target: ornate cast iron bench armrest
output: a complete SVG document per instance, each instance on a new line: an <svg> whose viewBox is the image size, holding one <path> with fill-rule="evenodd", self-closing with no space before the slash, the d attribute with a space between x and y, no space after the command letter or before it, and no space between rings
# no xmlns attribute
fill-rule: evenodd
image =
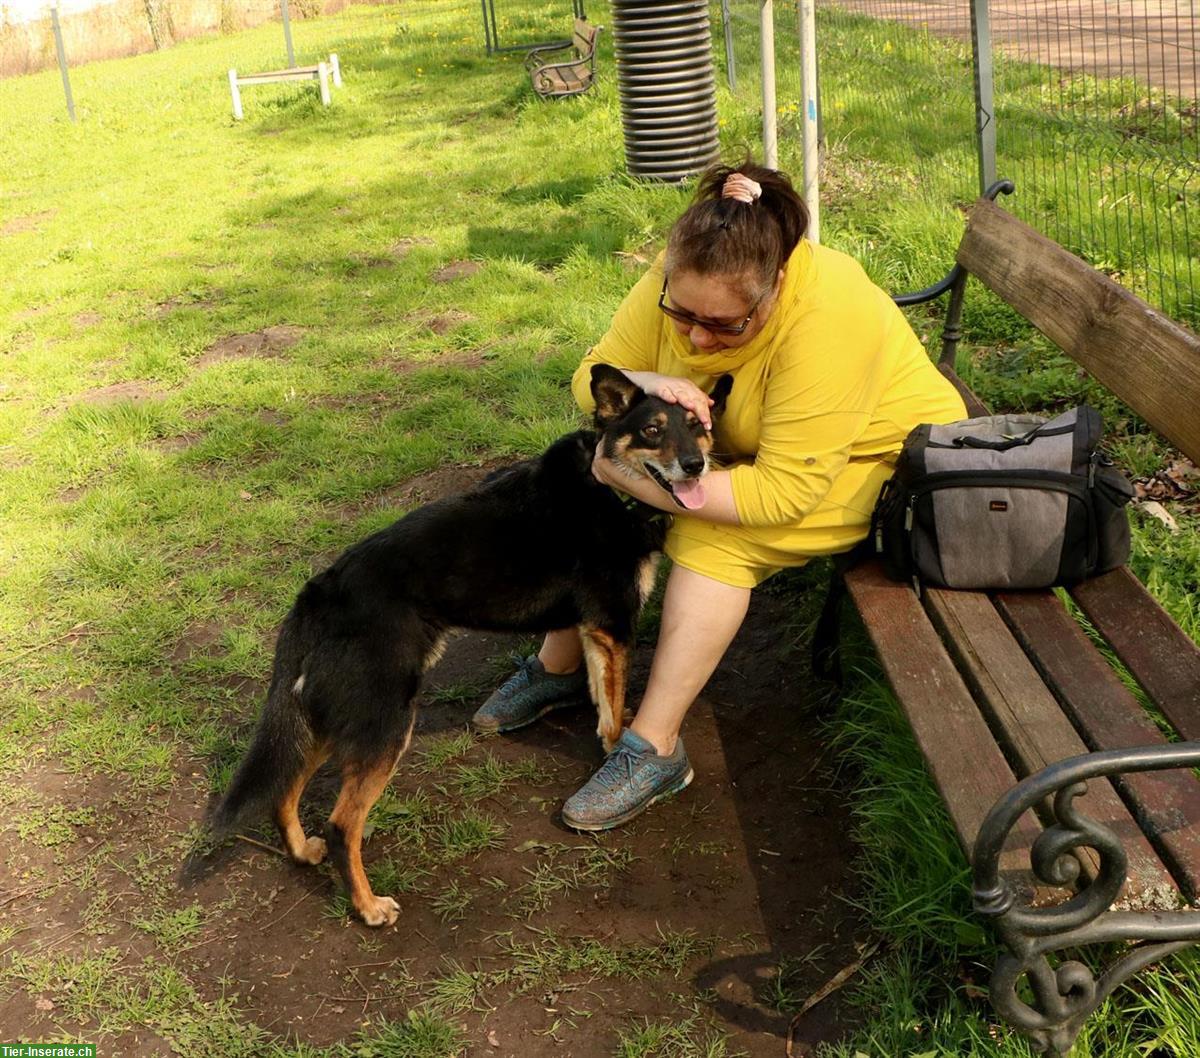
<svg viewBox="0 0 1200 1058"><path fill-rule="evenodd" d="M1001 955L992 974L991 1000L997 1012L1031 1039L1037 1049L1067 1053L1083 1022L1119 984L1160 958L1200 940L1200 913L1189 911L1112 911L1126 879L1127 857L1119 840L1110 829L1076 812L1073 801L1086 790L1087 779L1128 773L1200 766L1200 741L1089 753L1054 764L1024 779L996 804L983 823L973 847L973 900L976 911L990 919L1010 954ZM1075 849L1093 848L1101 860L1096 879L1062 904L1046 908L1023 906L1000 873L1000 853L1008 834L1024 812L1052 796L1054 820L1032 847L1031 858L1034 875L1051 886L1073 885L1080 871ZM1046 958L1047 953L1112 941L1140 942L1097 978L1079 961L1064 961L1055 970ZM1028 1005L1017 993L1018 982L1027 973L1040 1010Z"/></svg>

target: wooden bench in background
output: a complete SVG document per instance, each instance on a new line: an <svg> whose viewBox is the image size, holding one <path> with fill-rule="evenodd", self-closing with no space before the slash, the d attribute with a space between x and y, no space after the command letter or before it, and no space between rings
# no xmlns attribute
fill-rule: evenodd
<svg viewBox="0 0 1200 1058"><path fill-rule="evenodd" d="M1176 741L1169 741L1055 592L970 592L915 588L885 579L877 563L869 561L847 571L845 581L973 867L975 909L992 923L1005 947L992 977L991 1000L997 1012L1042 1048L1066 1053L1085 1019L1117 985L1145 966L1200 938L1200 872L1200 783L1188 769L1200 765L1200 651L1124 566L1071 590L1070 596L1164 717ZM988 412L953 373L965 282L971 274L1020 313L1183 453L1200 463L1200 339L997 206L992 199L1013 186L1003 181L973 205L952 273L933 288L895 300L912 305L950 293L940 367L962 391L972 416ZM1079 961L1047 961L1049 955L1115 940L1132 944L1098 980ZM1019 983L1026 976L1035 999L1025 1003Z"/></svg>
<svg viewBox="0 0 1200 1058"><path fill-rule="evenodd" d="M233 116L237 120L244 119L240 91L241 86L298 80L317 81L323 106L331 106L330 79L335 87L342 87L339 61L336 53L331 53L328 61L309 66L295 66L284 69L244 75L239 76L233 67L228 73L232 99Z"/></svg>
<svg viewBox="0 0 1200 1058"><path fill-rule="evenodd" d="M524 64L536 93L543 98L574 95L587 91L595 81L595 48L601 27L592 24L586 18L578 17L574 21L572 42L565 47L543 47L529 51ZM549 62L549 55L571 49L572 58L564 61Z"/></svg>

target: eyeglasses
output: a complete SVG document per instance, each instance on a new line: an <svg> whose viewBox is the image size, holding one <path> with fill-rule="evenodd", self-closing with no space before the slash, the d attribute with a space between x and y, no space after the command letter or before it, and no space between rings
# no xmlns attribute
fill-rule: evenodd
<svg viewBox="0 0 1200 1058"><path fill-rule="evenodd" d="M692 326L698 326L712 334L724 336L739 336L744 333L765 295L761 295L754 301L747 314L740 324L721 324L703 320L681 311L666 304L667 290L667 280L664 276L664 281L658 302L658 306L663 313L673 320Z"/></svg>

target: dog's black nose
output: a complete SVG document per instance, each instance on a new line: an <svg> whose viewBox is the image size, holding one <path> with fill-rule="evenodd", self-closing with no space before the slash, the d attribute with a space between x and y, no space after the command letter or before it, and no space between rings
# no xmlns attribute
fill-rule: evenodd
<svg viewBox="0 0 1200 1058"><path fill-rule="evenodd" d="M699 455L681 457L680 462L681 469L689 476L697 476L703 471L705 463L703 456Z"/></svg>

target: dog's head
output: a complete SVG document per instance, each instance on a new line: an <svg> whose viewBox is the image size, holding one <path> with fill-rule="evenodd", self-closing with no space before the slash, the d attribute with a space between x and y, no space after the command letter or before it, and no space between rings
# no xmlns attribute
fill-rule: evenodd
<svg viewBox="0 0 1200 1058"><path fill-rule="evenodd" d="M686 509L699 509L705 502L704 488L700 480L708 469L713 436L693 413L683 407L646 394L620 371L607 365L599 364L592 367L591 390L596 403L595 421L602 438L603 454L632 476L648 476L672 496L676 504ZM731 375L720 376L710 394L715 402L710 411L714 419L722 413L733 382Z"/></svg>

